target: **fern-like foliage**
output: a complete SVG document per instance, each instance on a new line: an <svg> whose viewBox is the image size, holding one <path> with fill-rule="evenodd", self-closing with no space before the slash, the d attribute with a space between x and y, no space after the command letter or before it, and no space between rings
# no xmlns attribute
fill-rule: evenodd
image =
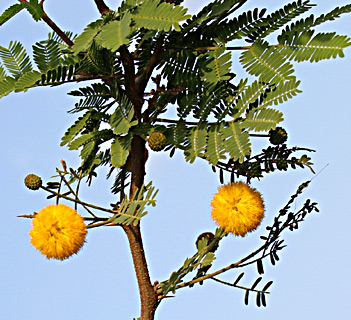
<svg viewBox="0 0 351 320"><path fill-rule="evenodd" d="M43 10L39 2L39 0L29 0L29 1L24 3L25 7L32 16L35 21L36 21L40 20L43 15Z"/></svg>
<svg viewBox="0 0 351 320"><path fill-rule="evenodd" d="M118 50L121 45L129 44L129 38L131 31L130 25L131 23L131 16L129 12L125 13L120 21L116 20L110 22L106 24L101 28L100 41L100 45L112 51Z"/></svg>
<svg viewBox="0 0 351 320"><path fill-rule="evenodd" d="M89 48L93 42L96 36L101 30L103 23L103 19L99 19L95 21L87 25L87 26L81 34L75 39L74 44L72 48L73 54L77 54L81 52L86 52Z"/></svg>
<svg viewBox="0 0 351 320"><path fill-rule="evenodd" d="M94 83L89 86L80 88L77 90L73 90L67 94L77 97L81 97L78 103L75 104L75 108L71 109L70 112L73 113L79 112L84 110L88 110L95 109L98 111L104 109L110 105L109 100L113 97L109 91L109 87L104 84L100 83Z"/></svg>
<svg viewBox="0 0 351 320"><path fill-rule="evenodd" d="M209 57L209 62L206 66L209 70L204 72L202 79L214 85L224 80L228 80L232 77L229 75L231 68L231 55L229 51L225 53L225 47L222 46L217 48L216 50L210 51L208 55Z"/></svg>
<svg viewBox="0 0 351 320"><path fill-rule="evenodd" d="M114 133L117 135L127 134L131 128L133 126L137 124L136 120L132 121L134 115L134 111L133 106L124 95L120 100L118 106L113 113L110 118L110 122L109 122L112 128Z"/></svg>
<svg viewBox="0 0 351 320"><path fill-rule="evenodd" d="M36 43L33 47L33 57L36 64L38 68L41 73L46 73L47 71L55 68L61 64L61 53L59 43L51 39L50 39Z"/></svg>
<svg viewBox="0 0 351 320"><path fill-rule="evenodd" d="M277 84L280 82L284 82L290 80L294 78L293 74L293 68L292 64L286 61L283 55L280 55L276 48L272 46L269 46L268 42L257 41L252 45L250 49L242 53L239 60L248 73L253 74L251 75L259 76L261 81L268 83L273 83Z"/></svg>
<svg viewBox="0 0 351 320"><path fill-rule="evenodd" d="M318 33L313 38L314 30L304 31L305 32L296 33L292 36L282 36L278 37L279 43L277 50L281 53L284 58L300 62L303 61L317 62L324 59L336 58L337 56L344 57L343 49L351 44L350 38L346 36L342 36L338 35L334 32L324 33Z"/></svg>
<svg viewBox="0 0 351 320"><path fill-rule="evenodd" d="M19 3L12 5L3 12L0 16L0 26L10 19L24 8L25 8L25 4L23 3Z"/></svg>
<svg viewBox="0 0 351 320"><path fill-rule="evenodd" d="M306 12L312 8L315 4L311 4L309 0L305 1L299 0L298 1L285 5L282 9L278 10L271 14L267 16L262 18L262 21L257 21L254 25L252 32L246 35L247 37L246 41L251 42L255 42L266 37L273 32L277 30L300 15Z"/></svg>
<svg viewBox="0 0 351 320"><path fill-rule="evenodd" d="M13 77L17 79L24 74L32 70L32 65L29 57L26 51L21 43L16 41L13 42L11 41L8 48L0 46L0 57L2 60L4 65Z"/></svg>
<svg viewBox="0 0 351 320"><path fill-rule="evenodd" d="M127 159L129 155L132 137L131 133L127 134L129 135L123 136L119 136L115 138L111 145L111 165L115 167L119 168L123 167L126 163Z"/></svg>
<svg viewBox="0 0 351 320"><path fill-rule="evenodd" d="M143 185L135 194L130 201L125 195L118 209L119 212L114 216L112 223L117 224L123 224L127 225L132 224L137 225L142 217L149 213L145 209L145 205L150 205L155 206L156 202L155 198L159 190L154 188L151 183L145 186Z"/></svg>
<svg viewBox="0 0 351 320"><path fill-rule="evenodd" d="M134 12L133 10L133 19L135 22L136 27L141 27L146 28L151 30L168 31L173 27L175 31L180 31L179 21L185 20L191 16L186 14L187 9L186 9L178 5L174 6L173 4L166 2L160 2L160 0L147 0L140 3L140 4Z"/></svg>
<svg viewBox="0 0 351 320"><path fill-rule="evenodd" d="M282 30L280 37L284 38L288 37L288 34L294 34L295 32L299 33L303 31L307 31L307 30L312 28L325 22L332 21L341 16L341 14L350 13L351 11L351 4L349 4L341 7L337 7L329 12L325 14L321 14L319 17L315 18L313 14L306 18L294 22Z"/></svg>

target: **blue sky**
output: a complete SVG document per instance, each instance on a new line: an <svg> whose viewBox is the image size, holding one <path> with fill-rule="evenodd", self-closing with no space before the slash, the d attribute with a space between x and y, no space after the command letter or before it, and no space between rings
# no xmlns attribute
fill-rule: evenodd
<svg viewBox="0 0 351 320"><path fill-rule="evenodd" d="M347 319L348 313L350 280L349 269L351 262L349 236L351 224L349 200L350 188L350 153L351 49L347 48L343 59L323 61L317 64L304 63L295 65L297 77L301 80L303 93L279 107L284 113L284 125L289 131L289 146L303 146L318 150L313 155L314 168L318 172L328 164L327 168L313 180L308 190L296 204L297 209L308 196L319 203L320 213L310 215L297 231L284 235L287 246L280 254L281 259L273 268L267 260L263 282L274 280L265 308L257 308L253 299L248 307L243 304L244 292L209 281L202 286L179 290L175 297L163 301L156 314L156 320L220 319ZM36 173L48 181L63 158L72 167L79 165L78 154L59 147L60 138L75 118L67 113L76 101L65 94L77 85L32 89L26 93L12 94L0 100L0 133L2 149L0 183L1 198L0 253L0 318L12 320L27 319L75 319L131 319L139 316L139 299L126 237L119 228L100 228L89 231L86 245L78 255L64 262L47 260L32 248L29 242L30 221L15 216L38 210L49 203L44 192L31 192L23 186L23 179L29 173ZM210 217L210 201L220 182L206 162L199 159L192 165L186 163L181 153L177 153L171 160L167 154L151 153L148 163L148 177L159 190L157 207L150 209L142 224L145 248L152 280L164 280L183 263L184 259L194 253L196 237L202 232L214 230L215 226ZM260 228L245 238L227 237L218 251L214 269L226 266L254 250L260 243L266 225L270 225L277 211L284 205L300 183L313 177L309 171L299 169L285 173L274 173L253 184L264 196L266 207L266 216ZM46 1L47 14L64 29L80 33L91 20L98 18L98 13L90 1L61 1ZM25 11L0 28L0 46L7 46L10 40L20 40L30 53L32 43L44 39L50 31L43 22L34 23ZM93 186L82 190L81 199L105 206L116 199L109 193L111 182L105 182L103 169ZM321 26L318 30L350 35L351 15L345 15L336 21ZM241 284L250 286L257 277L255 265L241 270L233 270L222 276L222 280L233 281L240 272L246 272ZM348 3L347 1L329 1L316 0L318 7L311 10L316 15ZM271 11L277 9L286 1L249 1L243 9L248 10L256 6L267 7ZM187 1L193 14L204 3L199 1ZM245 76L234 56L233 64L238 77ZM1 12L16 1L0 0ZM108 0L112 9L118 7L119 1ZM257 142L256 149L263 144Z"/></svg>

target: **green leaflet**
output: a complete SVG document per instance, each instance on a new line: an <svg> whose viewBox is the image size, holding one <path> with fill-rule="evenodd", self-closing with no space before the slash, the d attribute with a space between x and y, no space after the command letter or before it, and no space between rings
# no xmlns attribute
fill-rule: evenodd
<svg viewBox="0 0 351 320"><path fill-rule="evenodd" d="M261 109L257 109L253 108L247 113L245 118L241 125L242 128L246 128L250 130L259 131L267 131L273 128L275 128L276 124L283 120L283 113L275 109L269 108Z"/></svg>
<svg viewBox="0 0 351 320"><path fill-rule="evenodd" d="M79 117L77 121L70 127L67 130L61 140L60 146L63 146L73 140L81 131L85 126L86 122L89 118L91 115L91 113L90 112L86 112L83 116Z"/></svg>
<svg viewBox="0 0 351 320"><path fill-rule="evenodd" d="M12 91L14 90L16 81L15 79L9 76L6 77L0 81L0 98L7 95Z"/></svg>
<svg viewBox="0 0 351 320"><path fill-rule="evenodd" d="M252 42L262 39L297 17L311 9L315 5L309 3L309 0L303 2L299 0L292 3L286 4L283 8L276 11L263 18L261 22L258 22L256 26L256 30L250 34L248 36Z"/></svg>
<svg viewBox="0 0 351 320"><path fill-rule="evenodd" d="M93 140L90 141L84 144L81 150L80 155L81 159L88 161L91 160L89 161L93 160L92 157L96 155L97 149L98 149L97 142Z"/></svg>
<svg viewBox="0 0 351 320"><path fill-rule="evenodd" d="M102 129L104 130L93 131L82 135L75 139L76 140L71 140L68 145L70 151L71 150L75 150L82 146L83 145L85 145L91 141L96 141L102 138L106 138L106 140L113 137L112 131L109 129Z"/></svg>
<svg viewBox="0 0 351 320"><path fill-rule="evenodd" d="M267 89L268 88L267 84L263 83L264 82L259 82L256 80L251 84L243 89L246 82L242 83L240 95L240 99L236 98L234 102L235 103L232 116L235 119L241 116L243 112L244 112L249 108L250 104L254 103Z"/></svg>
<svg viewBox="0 0 351 320"><path fill-rule="evenodd" d="M39 83L37 84L38 86L47 85L59 85L72 80L74 76L74 74L78 66L78 65L74 66L72 65L69 65L65 66L59 66L55 69L49 70L41 75L41 79ZM78 79L78 75L76 79L77 81Z"/></svg>
<svg viewBox="0 0 351 320"><path fill-rule="evenodd" d="M346 13L350 13L351 11L351 4L348 4L348 5L337 7L331 11L326 14L322 14L317 18L315 19L313 14L308 17L304 19L299 20L293 23L289 26L287 26L285 30L284 29L279 37L278 35L278 42L280 37L284 38L292 35L296 32L301 32L311 28L328 21L332 21L341 16L339 15Z"/></svg>
<svg viewBox="0 0 351 320"><path fill-rule="evenodd" d="M79 102L75 104L75 108L69 111L73 113L75 112L79 112L83 110L88 110L92 108L97 109L101 108L104 104L104 103L108 101L111 96L108 93L108 88L105 84L101 83L93 83L89 86L79 88L79 90L75 90L68 93L70 95L78 97L82 97ZM108 117L108 115L105 116Z"/></svg>
<svg viewBox="0 0 351 320"><path fill-rule="evenodd" d="M216 48L218 49L209 52L210 62L206 65L211 71L204 73L203 79L208 82L212 84L216 84L221 81L225 80L229 80L231 78L228 74L230 73L231 67L231 52L225 52L225 47L223 46Z"/></svg>
<svg viewBox="0 0 351 320"><path fill-rule="evenodd" d="M224 126L224 125L225 124L222 123L218 124L212 125L209 127L208 134L208 139L206 153L206 158L209 162L211 164L215 166L217 164L219 160L224 159L226 158L225 153L225 147L223 141L223 139L220 133Z"/></svg>
<svg viewBox="0 0 351 320"><path fill-rule="evenodd" d="M197 127L193 127L189 129L187 138L188 142L184 150L184 154L187 161L191 163L195 160L197 156L201 156L200 157L204 156L206 144L207 136L207 123L205 122L201 122Z"/></svg>
<svg viewBox="0 0 351 320"><path fill-rule="evenodd" d="M112 128L114 133L117 135L124 134L128 133L130 128L135 125L137 124L137 120L133 121L132 120L134 114L134 110L132 104L125 99L125 104L121 103L123 104L118 105L114 113L111 115L110 120L110 124Z"/></svg>
<svg viewBox="0 0 351 320"><path fill-rule="evenodd" d="M300 82L301 81L296 81L297 80L295 78L291 80L284 83L281 83L272 90L268 92L266 96L261 100L264 100L260 103L259 107L264 107L269 106L273 104L276 105L285 101L292 98L297 95L297 94L303 92L298 89Z"/></svg>
<svg viewBox="0 0 351 320"><path fill-rule="evenodd" d="M95 21L87 25L87 26L81 34L74 40L74 44L72 48L74 54L77 54L81 52L87 51L96 36L100 31L103 23L103 19L99 19Z"/></svg>
<svg viewBox="0 0 351 320"><path fill-rule="evenodd" d="M128 225L133 223L133 225L137 225L142 217L146 215L148 211L145 211L145 206L150 204L155 207L156 203L155 198L158 192L158 189L155 190L155 187L151 186L151 181L147 186L143 186L136 192L130 201L127 197L123 198L119 208L119 212L114 216L112 223Z"/></svg>
<svg viewBox="0 0 351 320"><path fill-rule="evenodd" d="M182 119L178 121L177 125L173 126L170 127L166 133L167 139L169 143L178 148L182 148L182 146L186 138L188 130L184 120L182 120Z"/></svg>
<svg viewBox="0 0 351 320"><path fill-rule="evenodd" d="M131 22L131 16L129 12L126 12L120 21L112 21L105 25L101 28L100 39L100 45L112 51L117 51L121 45L129 43L129 36L131 32L130 24Z"/></svg>
<svg viewBox="0 0 351 320"><path fill-rule="evenodd" d="M12 5L3 12L0 16L0 26L3 24L19 12L25 7L25 4L23 3L19 3Z"/></svg>
<svg viewBox="0 0 351 320"><path fill-rule="evenodd" d="M147 0L142 2L132 14L132 18L135 22L136 27L140 28L144 28L152 30L166 31L170 31L173 26L175 31L180 31L179 21L187 19L191 17L191 15L186 15L187 9L177 5L175 7L173 4L165 2L160 3L160 0Z"/></svg>
<svg viewBox="0 0 351 320"><path fill-rule="evenodd" d="M33 71L33 70L22 75L16 82L14 91L17 92L24 91L28 91L26 90L34 85L37 81L41 79L41 73L37 71Z"/></svg>
<svg viewBox="0 0 351 320"><path fill-rule="evenodd" d="M259 76L260 81L277 84L277 83L282 82L293 79L292 73L294 72L292 64L286 61L286 60L278 51L275 47L269 46L267 42L258 41L252 44L251 49L242 53L239 58L240 62L247 71L251 75Z"/></svg>
<svg viewBox="0 0 351 320"><path fill-rule="evenodd" d="M261 29L262 25L262 18L267 10L265 9L260 10L260 11L256 8L253 12L249 10L230 20L221 22L219 25L213 26L211 24L206 27L204 34L207 38L208 37L218 38L220 42L226 43L235 39L239 39L250 36L251 34L256 33Z"/></svg>
<svg viewBox="0 0 351 320"><path fill-rule="evenodd" d="M111 145L111 162L112 166L119 168L123 166L125 164L130 151L131 142L132 138L132 134L129 133L128 135L124 136L117 136Z"/></svg>
<svg viewBox="0 0 351 320"><path fill-rule="evenodd" d="M20 42L14 41L15 42L10 41L8 48L0 46L0 58L2 59L3 63L7 69L16 79L25 73L32 70L32 65L28 56L24 48Z"/></svg>
<svg viewBox="0 0 351 320"><path fill-rule="evenodd" d="M227 152L229 152L230 156L234 161L238 160L241 164L244 160L245 156L251 155L251 145L249 139L249 135L247 131L243 131L239 123L235 122L230 122L227 127L222 130L222 136L225 140L224 141L225 148Z"/></svg>
<svg viewBox="0 0 351 320"><path fill-rule="evenodd" d="M38 0L31 0L28 2L24 3L24 5L25 7L32 16L35 21L36 21L40 20L43 15L43 11L41 6L38 2Z"/></svg>
<svg viewBox="0 0 351 320"><path fill-rule="evenodd" d="M54 39L50 39L45 41L37 42L33 47L33 57L35 62L41 73L45 73L49 70L56 68L61 64L61 54L59 44L58 42L53 40Z"/></svg>
<svg viewBox="0 0 351 320"><path fill-rule="evenodd" d="M1 82L4 78L5 80L6 74L6 72L3 66L0 64L0 80Z"/></svg>
<svg viewBox="0 0 351 320"><path fill-rule="evenodd" d="M240 3L244 3L248 0L229 0L225 1L221 0L215 0L210 3L203 8L197 15L195 15L185 24L184 29L187 31L199 25L203 26L208 25L211 20L215 20L221 16L225 18L230 10L234 8L236 4Z"/></svg>
<svg viewBox="0 0 351 320"><path fill-rule="evenodd" d="M324 59L336 58L337 56L344 57L343 49L351 45L350 38L338 35L334 32L324 33L318 33L312 38L314 32L313 30L309 30L300 33L296 33L292 36L286 37L278 37L279 45L278 50L282 55L286 59L297 61L299 62L304 61L317 62Z"/></svg>

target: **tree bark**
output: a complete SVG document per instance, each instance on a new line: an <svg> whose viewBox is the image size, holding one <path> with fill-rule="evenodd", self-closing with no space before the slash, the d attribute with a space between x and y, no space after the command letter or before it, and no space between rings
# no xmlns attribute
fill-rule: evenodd
<svg viewBox="0 0 351 320"><path fill-rule="evenodd" d="M141 236L140 223L136 226L132 225L127 226L123 224L123 228L128 238L138 285L141 305L141 311L140 320L153 320L158 303L157 294L151 282L149 274ZM144 88L139 89L136 82L135 67L133 58L126 46L121 46L119 50L125 73L125 93L134 106L134 119L141 122L141 112L144 101ZM132 198L137 190L141 188L144 183L145 169L145 139L135 134L132 139L130 153L130 169L131 173L130 198ZM148 78L152 75L150 71ZM146 84L149 79L145 79Z"/></svg>
<svg viewBox="0 0 351 320"><path fill-rule="evenodd" d="M152 285L149 274L144 250L140 228L140 222L137 226L131 225L127 226L123 224L123 228L128 238L129 243L137 279L140 297L141 307L141 320L153 320L157 304L157 294ZM143 185L145 172L145 141L139 136L134 136L132 140L130 169L132 174L130 192L130 199L134 195L137 190Z"/></svg>

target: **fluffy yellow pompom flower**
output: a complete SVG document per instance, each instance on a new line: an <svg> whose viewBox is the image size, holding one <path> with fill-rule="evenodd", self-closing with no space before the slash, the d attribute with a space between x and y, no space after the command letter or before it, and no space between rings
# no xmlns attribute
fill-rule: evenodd
<svg viewBox="0 0 351 320"><path fill-rule="evenodd" d="M56 205L49 205L38 212L32 222L32 228L29 233L31 237L30 243L38 250L49 259L51 258L63 260L78 252L84 243L87 232L84 220L75 210L63 204Z"/></svg>
<svg viewBox="0 0 351 320"><path fill-rule="evenodd" d="M226 231L243 237L249 232L254 231L260 224L264 216L264 203L261 194L253 188L242 182L233 183L218 187L218 191L214 196L211 202L212 209L211 214L212 218L216 223L218 225Z"/></svg>

